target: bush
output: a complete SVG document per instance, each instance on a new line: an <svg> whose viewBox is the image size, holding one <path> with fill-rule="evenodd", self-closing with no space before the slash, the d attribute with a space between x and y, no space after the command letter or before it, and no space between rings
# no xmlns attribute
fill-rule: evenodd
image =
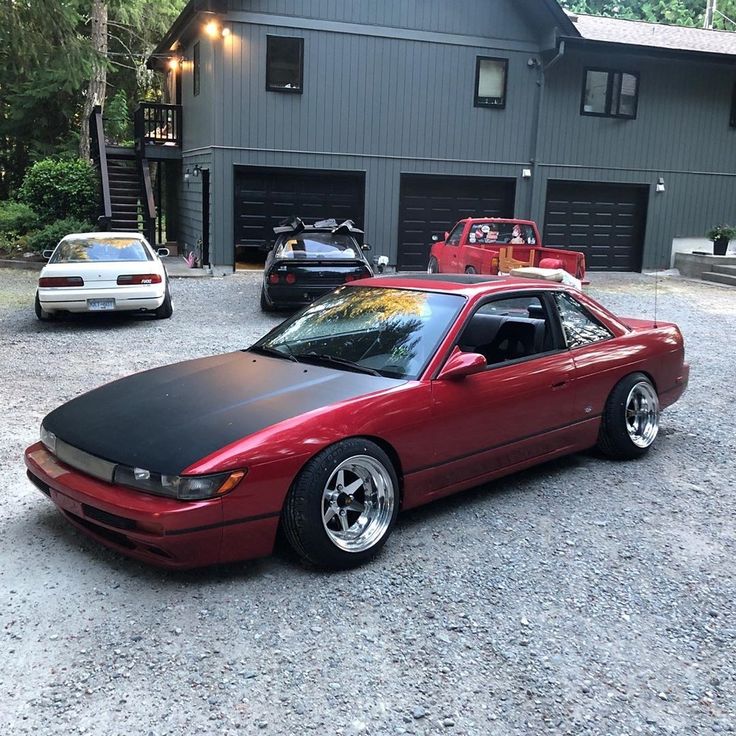
<svg viewBox="0 0 736 736"><path fill-rule="evenodd" d="M55 222L32 234L27 238L28 248L33 251L38 252L48 249L53 249L63 237L72 233L90 232L94 230L94 226L90 222L73 218L67 218Z"/></svg>
<svg viewBox="0 0 736 736"><path fill-rule="evenodd" d="M27 172L18 193L18 200L30 207L38 213L42 224L50 224L57 220L69 218L86 221L95 219L98 212L97 180L95 171L90 164L80 159L44 159L34 164Z"/></svg>
<svg viewBox="0 0 736 736"><path fill-rule="evenodd" d="M37 227L39 218L37 214L32 208L25 204L13 201L4 201L0 203L0 235L4 235L6 240L12 240L15 236L22 235Z"/></svg>

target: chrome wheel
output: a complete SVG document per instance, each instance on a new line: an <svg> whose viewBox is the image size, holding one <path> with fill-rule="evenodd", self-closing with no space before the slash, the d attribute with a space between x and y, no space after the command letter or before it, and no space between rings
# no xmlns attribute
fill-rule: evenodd
<svg viewBox="0 0 736 736"><path fill-rule="evenodd" d="M434 257L430 257L427 270L428 274L436 274L440 272L438 261Z"/></svg>
<svg viewBox="0 0 736 736"><path fill-rule="evenodd" d="M356 553L368 550L383 538L393 521L396 493L391 475L385 466L375 458L367 455L356 455L346 459L335 468L324 487L322 495L322 523L329 539L336 547L347 552Z"/></svg>
<svg viewBox="0 0 736 736"><path fill-rule="evenodd" d="M636 446L643 449L649 447L653 442L658 434L659 422L659 403L657 395L651 384L647 381L639 381L630 389L625 405L625 420L629 437Z"/></svg>

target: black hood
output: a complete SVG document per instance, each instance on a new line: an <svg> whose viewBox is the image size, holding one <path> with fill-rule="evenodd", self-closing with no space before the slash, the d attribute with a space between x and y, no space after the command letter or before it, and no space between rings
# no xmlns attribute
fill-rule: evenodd
<svg viewBox="0 0 736 736"><path fill-rule="evenodd" d="M113 462L175 476L192 464L228 444L282 421L330 404L399 385L402 381L354 372L297 363L242 351L183 362L136 374L110 383L72 400L50 413L43 421L44 427L65 442L97 457Z"/></svg>

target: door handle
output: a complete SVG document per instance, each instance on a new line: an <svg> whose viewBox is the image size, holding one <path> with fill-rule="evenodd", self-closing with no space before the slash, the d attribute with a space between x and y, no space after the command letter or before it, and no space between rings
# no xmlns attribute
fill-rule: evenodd
<svg viewBox="0 0 736 736"><path fill-rule="evenodd" d="M568 379L563 379L563 380L552 384L551 387L554 390L560 389L565 387L569 382Z"/></svg>

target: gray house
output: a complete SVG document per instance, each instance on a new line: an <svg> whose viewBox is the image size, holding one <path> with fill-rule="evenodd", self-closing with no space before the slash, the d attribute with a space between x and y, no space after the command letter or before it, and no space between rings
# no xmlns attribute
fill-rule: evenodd
<svg viewBox="0 0 736 736"><path fill-rule="evenodd" d="M204 262L227 269L262 257L257 248L272 237L271 227L286 216L352 218L365 229L367 242L400 269L425 269L431 237L466 215L519 216L538 221L545 244L584 250L591 269L634 270L668 265L674 236L700 236L714 223L736 219L736 34L567 14L552 0L192 0L151 56L153 66L167 73L172 104L148 111L138 148L155 152L167 149L158 205L167 212L167 233L188 250L200 248Z"/></svg>

